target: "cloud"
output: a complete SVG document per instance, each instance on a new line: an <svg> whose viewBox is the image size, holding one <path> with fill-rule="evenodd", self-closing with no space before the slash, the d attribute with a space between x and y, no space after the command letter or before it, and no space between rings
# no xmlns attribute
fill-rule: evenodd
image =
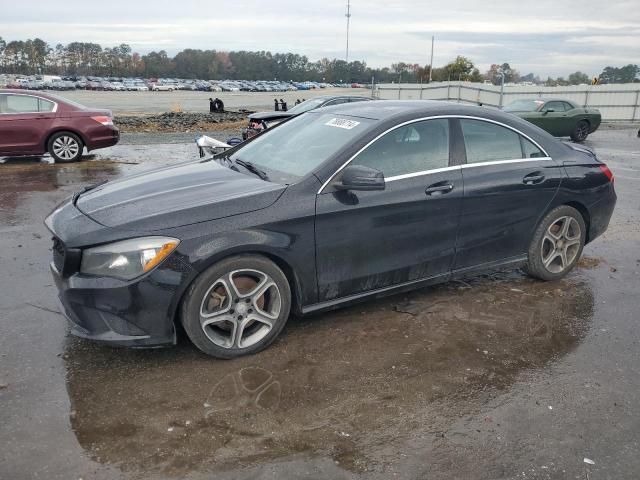
<svg viewBox="0 0 640 480"><path fill-rule="evenodd" d="M578 9L574 0L539 0L525 3L503 0L481 3L471 0L451 0L447 2L395 0L352 0L351 59L365 60L370 66L385 66L397 61L425 64L429 62L431 35L436 37L435 66L442 65L459 55L469 56L483 71L492 63L508 62L522 73L534 72L542 76L565 75L579 69L591 74L598 74L604 66L637 63L640 56L640 11L636 1L621 0L604 5L601 1L582 0ZM128 42L140 54L163 48L173 55L185 47L224 50L269 50L273 52L295 51L315 60L325 56L343 58L345 47L345 0L300 3L292 0L219 0L207 3L195 0L156 0L152 3L133 0L110 0L108 8L82 0L66 0L62 3L24 0L2 10L0 33L6 40L39 37L54 45L74 41L92 41L107 46Z"/></svg>

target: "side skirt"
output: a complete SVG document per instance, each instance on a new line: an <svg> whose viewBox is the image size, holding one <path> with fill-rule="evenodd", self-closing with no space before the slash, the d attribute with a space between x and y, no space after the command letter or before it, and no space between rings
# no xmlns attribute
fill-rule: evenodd
<svg viewBox="0 0 640 480"><path fill-rule="evenodd" d="M344 307L364 301L380 298L421 288L428 286L447 282L451 280L500 268L516 268L525 264L527 260L527 254L522 256L512 257L498 261L490 262L476 266L469 267L438 275L373 290L310 305L305 306L301 309L303 315L333 310Z"/></svg>

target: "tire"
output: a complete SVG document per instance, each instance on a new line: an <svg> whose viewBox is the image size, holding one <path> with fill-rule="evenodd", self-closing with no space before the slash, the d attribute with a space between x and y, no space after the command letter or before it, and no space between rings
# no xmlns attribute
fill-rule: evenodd
<svg viewBox="0 0 640 480"><path fill-rule="evenodd" d="M535 232L529 248L527 270L530 275L541 280L549 281L560 279L573 269L581 256L586 237L586 224L581 214L575 208L566 205L555 208L543 218Z"/></svg>
<svg viewBox="0 0 640 480"><path fill-rule="evenodd" d="M280 268L268 259L257 255L241 255L222 260L199 275L189 288L182 303L181 314L182 325L193 344L204 353L220 359L230 359L259 352L271 344L284 328L289 316L291 305L291 291L286 277Z"/></svg>
<svg viewBox="0 0 640 480"><path fill-rule="evenodd" d="M586 140L589 134L589 130L590 126L589 122L585 120L580 120L577 124L570 136L573 141L578 143L582 142Z"/></svg>
<svg viewBox="0 0 640 480"><path fill-rule="evenodd" d="M50 138L47 144L47 150L56 162L65 163L77 162L81 157L83 153L84 145L79 136L71 132L55 132Z"/></svg>

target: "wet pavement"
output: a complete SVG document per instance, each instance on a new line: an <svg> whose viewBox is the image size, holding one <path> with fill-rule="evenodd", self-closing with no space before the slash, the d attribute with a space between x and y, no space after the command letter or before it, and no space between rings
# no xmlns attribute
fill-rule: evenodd
<svg viewBox="0 0 640 480"><path fill-rule="evenodd" d="M588 142L615 173L619 202L608 232L586 248L579 267L563 281L542 283L516 272L497 272L302 319L291 319L281 337L265 352L229 362L204 357L184 339L174 348L142 350L113 349L70 337L64 320L56 311L55 290L49 275L50 237L41 221L59 201L85 185L198 156L194 146L177 137L147 147L133 137L76 165L52 165L33 159L8 159L0 167L0 479L346 478L632 479L640 468L640 336L638 332L640 271L640 143L635 130L600 130Z"/></svg>

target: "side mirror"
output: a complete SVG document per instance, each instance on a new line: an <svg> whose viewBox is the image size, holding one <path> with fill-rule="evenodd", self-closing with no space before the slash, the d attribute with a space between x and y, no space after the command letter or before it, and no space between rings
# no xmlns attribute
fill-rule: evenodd
<svg viewBox="0 0 640 480"><path fill-rule="evenodd" d="M335 188L339 190L369 191L376 190L385 190L385 180L382 172L372 168L356 165L352 165L345 168L341 173L340 177L334 184Z"/></svg>
<svg viewBox="0 0 640 480"><path fill-rule="evenodd" d="M552 108L548 109L547 108L544 112L545 115L549 113L553 113L556 111Z"/></svg>

